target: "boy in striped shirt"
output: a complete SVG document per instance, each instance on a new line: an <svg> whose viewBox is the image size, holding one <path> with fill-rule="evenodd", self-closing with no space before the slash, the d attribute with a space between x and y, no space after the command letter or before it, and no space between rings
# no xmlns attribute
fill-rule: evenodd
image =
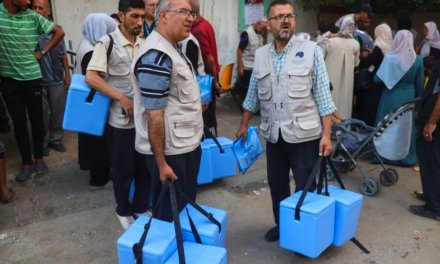
<svg viewBox="0 0 440 264"><path fill-rule="evenodd" d="M43 143L44 135L42 101L42 77L39 62L46 54L60 42L64 36L64 32L53 23L28 8L30 0L5 0L0 6L0 75L1 79L0 90L13 121L16 139L23 163L23 167L16 177L16 181L26 181L33 173L42 174L47 172L48 168L43 159ZM39 51L35 52L39 38L41 34L53 34L52 40ZM26 109L32 126L34 165L32 160L32 156L27 127L27 118Z"/></svg>

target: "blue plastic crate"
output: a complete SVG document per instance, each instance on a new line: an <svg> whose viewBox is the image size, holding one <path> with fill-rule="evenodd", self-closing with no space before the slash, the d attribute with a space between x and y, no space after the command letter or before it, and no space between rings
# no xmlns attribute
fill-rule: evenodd
<svg viewBox="0 0 440 264"><path fill-rule="evenodd" d="M134 184L134 180L131 185L129 196L131 198L135 197L134 196L135 189ZM150 194L150 196L148 204L151 208L152 206L152 202L153 198L152 195L153 191L151 189Z"/></svg>
<svg viewBox="0 0 440 264"><path fill-rule="evenodd" d="M184 242L185 259L187 264L227 264L227 252L224 248L202 245L190 242ZM178 252L176 251L168 260L165 264L179 264Z"/></svg>
<svg viewBox="0 0 440 264"><path fill-rule="evenodd" d="M335 186L329 185L328 189L330 197L334 198L336 202L335 221L335 233L333 243L334 246L341 246L355 237L355 236L362 206L363 196L357 193L342 189Z"/></svg>
<svg viewBox="0 0 440 264"><path fill-rule="evenodd" d="M107 120L108 112L111 99L97 92L96 93L91 103L85 102L90 92L91 87L85 83L85 76L77 74L74 74L72 78L68 93L63 123L63 127L65 130L79 132L99 136L103 136Z"/></svg>
<svg viewBox="0 0 440 264"><path fill-rule="evenodd" d="M153 219L143 250L143 263L154 264L163 264L177 249L174 227L173 224L155 219ZM133 251L133 245L139 241L143 233L145 224L149 221L149 217L142 216L137 219L135 223L130 226L117 241L118 254L119 264L136 264L135 257Z"/></svg>
<svg viewBox="0 0 440 264"><path fill-rule="evenodd" d="M213 179L217 179L235 176L237 174L236 165L236 159L234 154L232 150L233 141L227 138L219 137L217 139L224 151L224 154L220 153L220 149L214 141L213 139L205 139L204 144L208 145L210 149L211 160Z"/></svg>
<svg viewBox="0 0 440 264"><path fill-rule="evenodd" d="M281 247L304 255L313 258L317 257L332 244L334 236L335 218L335 199L330 197L319 195L312 193L308 193L300 210L300 220L295 220L295 209L303 191L301 191L286 199L280 203L280 243Z"/></svg>
<svg viewBox="0 0 440 264"><path fill-rule="evenodd" d="M222 228L220 234L218 227L204 216L192 206L188 204L187 207L191 217L196 227L202 242L205 245L209 245L219 247L225 247L225 241L227 225L227 212L223 210L200 205L207 212L212 214L215 219L220 223ZM180 220L182 229L182 233L184 241L193 242L195 243L196 241L192 233L190 223L187 214L187 212L184 208L180 214Z"/></svg>
<svg viewBox="0 0 440 264"><path fill-rule="evenodd" d="M202 151L202 155L200 164L200 168L198 176L198 185L208 184L213 182L213 172L212 165L211 150L209 145L205 142L201 142L200 146L201 146Z"/></svg>

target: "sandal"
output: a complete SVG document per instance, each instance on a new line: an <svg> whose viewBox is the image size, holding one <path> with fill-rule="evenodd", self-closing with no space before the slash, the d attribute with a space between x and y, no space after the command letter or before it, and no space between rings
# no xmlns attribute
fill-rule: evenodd
<svg viewBox="0 0 440 264"><path fill-rule="evenodd" d="M10 189L9 190L9 191L11 194L10 198L8 200L4 201L0 200L0 203L3 204L9 204L13 202L14 200L14 196L15 196L13 191Z"/></svg>
<svg viewBox="0 0 440 264"><path fill-rule="evenodd" d="M420 172L420 167L418 166L414 166L413 169L415 172Z"/></svg>

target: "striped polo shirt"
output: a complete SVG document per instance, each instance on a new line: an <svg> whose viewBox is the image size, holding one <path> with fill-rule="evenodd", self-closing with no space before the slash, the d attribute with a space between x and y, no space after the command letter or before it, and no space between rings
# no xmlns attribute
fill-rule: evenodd
<svg viewBox="0 0 440 264"><path fill-rule="evenodd" d="M2 3L0 6L0 76L20 80L34 80L42 77L39 64L35 57L35 51L41 34L49 35L55 25L37 13L29 9L18 12L15 16L9 13Z"/></svg>

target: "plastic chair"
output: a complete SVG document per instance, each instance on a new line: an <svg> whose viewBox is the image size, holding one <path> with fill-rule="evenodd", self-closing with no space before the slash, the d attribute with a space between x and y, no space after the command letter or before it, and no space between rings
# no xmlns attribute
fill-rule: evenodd
<svg viewBox="0 0 440 264"><path fill-rule="evenodd" d="M233 73L234 63L230 63L232 64L227 65L224 69L220 79L220 84L222 85L223 89L224 92L229 91L231 87L232 81L232 77Z"/></svg>

